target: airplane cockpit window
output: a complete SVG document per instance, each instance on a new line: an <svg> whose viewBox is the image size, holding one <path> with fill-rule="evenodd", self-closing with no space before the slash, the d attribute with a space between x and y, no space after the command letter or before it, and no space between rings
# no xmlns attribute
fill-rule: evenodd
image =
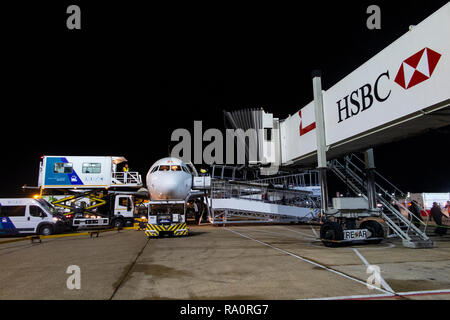
<svg viewBox="0 0 450 320"><path fill-rule="evenodd" d="M181 171L181 167L178 165L172 165L171 168L172 171Z"/></svg>
<svg viewBox="0 0 450 320"><path fill-rule="evenodd" d="M182 170L185 171L185 172L190 174L190 172L186 166L182 166Z"/></svg>
<svg viewBox="0 0 450 320"><path fill-rule="evenodd" d="M163 165L159 166L159 171L170 171L170 166L168 165Z"/></svg>

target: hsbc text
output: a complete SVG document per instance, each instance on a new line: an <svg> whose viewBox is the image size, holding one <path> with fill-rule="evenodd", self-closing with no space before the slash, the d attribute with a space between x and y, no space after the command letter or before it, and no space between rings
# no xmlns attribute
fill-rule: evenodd
<svg viewBox="0 0 450 320"><path fill-rule="evenodd" d="M385 71L387 72L380 74L372 86L370 83L365 84L340 100L337 103L339 118L338 124L339 123L368 109L371 107L374 101L374 97L378 102L384 102L389 98L391 91L387 92L380 92L379 87L380 80L384 77L390 80L389 71ZM348 104L350 99L350 105Z"/></svg>

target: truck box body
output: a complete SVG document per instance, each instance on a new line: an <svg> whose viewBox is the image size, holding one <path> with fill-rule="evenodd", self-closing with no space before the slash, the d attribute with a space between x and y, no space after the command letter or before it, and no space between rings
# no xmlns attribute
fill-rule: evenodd
<svg viewBox="0 0 450 320"><path fill-rule="evenodd" d="M39 182L43 184L38 186L45 188L65 188L69 187L86 188L106 188L111 186L112 166L112 157L106 157L60 156L45 156L40 169L40 177Z"/></svg>
<svg viewBox="0 0 450 320"><path fill-rule="evenodd" d="M102 156L43 156L40 168L38 186L44 189L49 189L53 188L62 189L66 188L89 189L94 189L116 187L130 187L137 188L142 186L141 176L136 172L116 172L117 164L127 160L122 157Z"/></svg>

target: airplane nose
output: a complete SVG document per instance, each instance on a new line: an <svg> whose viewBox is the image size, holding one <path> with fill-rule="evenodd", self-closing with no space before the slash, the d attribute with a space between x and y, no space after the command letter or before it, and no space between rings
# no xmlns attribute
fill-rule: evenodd
<svg viewBox="0 0 450 320"><path fill-rule="evenodd" d="M180 200L185 199L185 198L190 190L190 186L186 185L186 182L181 179L176 179L172 177L165 176L164 178L158 177L158 179L150 179L150 189L151 197L155 200L167 200L165 199Z"/></svg>
<svg viewBox="0 0 450 320"><path fill-rule="evenodd" d="M167 181L160 182L158 186L156 188L157 193L161 196L166 197L169 199L176 198L178 186L177 186L176 182L169 180L165 180Z"/></svg>

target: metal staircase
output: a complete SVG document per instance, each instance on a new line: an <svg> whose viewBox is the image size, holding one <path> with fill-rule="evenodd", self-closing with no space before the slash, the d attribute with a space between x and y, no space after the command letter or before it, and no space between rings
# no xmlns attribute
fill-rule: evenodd
<svg viewBox="0 0 450 320"><path fill-rule="evenodd" d="M382 216L391 232L402 239L403 245L410 248L428 248L433 247L433 243L426 234L426 230L428 222L424 222L411 213L409 209L391 193L387 190L392 190L402 198L407 198L406 195L393 185L385 178L375 171L375 189L377 196L377 203L382 204ZM352 155L344 157L343 161L333 160L329 162L329 166L339 179L343 181L354 193L367 199L367 187L366 171L364 168L364 161L352 153ZM408 213L408 218L403 215L400 210Z"/></svg>

